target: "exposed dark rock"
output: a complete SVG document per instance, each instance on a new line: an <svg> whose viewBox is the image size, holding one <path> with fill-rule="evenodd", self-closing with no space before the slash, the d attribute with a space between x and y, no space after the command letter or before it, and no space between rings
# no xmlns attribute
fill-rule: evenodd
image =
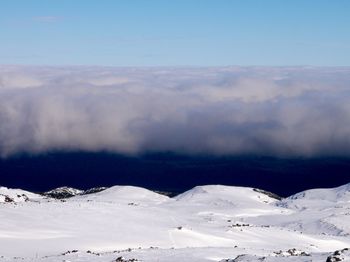
<svg viewBox="0 0 350 262"><path fill-rule="evenodd" d="M57 199L61 199L68 198L78 195L79 195L84 191L82 191L78 189L67 187L59 187L61 188L57 188L44 193L42 194L45 196Z"/></svg>
<svg viewBox="0 0 350 262"><path fill-rule="evenodd" d="M337 250L333 252L334 253L329 256L328 255L326 262L330 262L345 261L349 261L350 259L350 252L349 248L345 248L341 250Z"/></svg>
<svg viewBox="0 0 350 262"><path fill-rule="evenodd" d="M97 193L105 190L106 189L108 188L106 187L95 187L84 191L82 194L83 195Z"/></svg>
<svg viewBox="0 0 350 262"><path fill-rule="evenodd" d="M113 261L118 262L135 262L139 260L133 258L131 259L125 259L125 258L121 256L122 257L119 257L115 260Z"/></svg>
<svg viewBox="0 0 350 262"><path fill-rule="evenodd" d="M4 201L8 203L14 202L14 199L10 198L10 197L6 195L3 197L5 197Z"/></svg>
<svg viewBox="0 0 350 262"><path fill-rule="evenodd" d="M167 191L160 191L154 190L155 194L156 193L170 197L174 197L174 196L178 195L178 193Z"/></svg>
<svg viewBox="0 0 350 262"><path fill-rule="evenodd" d="M282 200L283 198L276 194L265 190L254 188L253 190L256 192L264 194L274 199L278 200Z"/></svg>
<svg viewBox="0 0 350 262"><path fill-rule="evenodd" d="M78 195L84 195L96 193L100 192L106 189L106 187L97 187L89 189L85 191L69 187L60 187L41 194L47 197L58 199L63 199L72 197Z"/></svg>

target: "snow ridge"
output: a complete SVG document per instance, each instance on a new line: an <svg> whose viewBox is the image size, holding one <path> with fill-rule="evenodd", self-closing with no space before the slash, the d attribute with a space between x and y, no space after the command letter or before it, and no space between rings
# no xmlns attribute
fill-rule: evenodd
<svg viewBox="0 0 350 262"><path fill-rule="evenodd" d="M115 186L108 188L100 188L84 191L66 187L60 188L47 192L44 196L17 189L0 188L0 262L11 261L18 257L23 261L40 261L44 262L63 261L171 261L335 261L347 261L349 253L346 248L350 247L350 183L336 188L307 190L281 200L271 193L258 189L218 185L198 186L173 198L143 188L131 186Z"/></svg>

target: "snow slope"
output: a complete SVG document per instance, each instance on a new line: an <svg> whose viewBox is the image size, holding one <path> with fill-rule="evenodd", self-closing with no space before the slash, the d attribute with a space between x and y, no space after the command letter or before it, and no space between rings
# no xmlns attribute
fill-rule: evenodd
<svg viewBox="0 0 350 262"><path fill-rule="evenodd" d="M15 256L24 261L131 261L135 258L139 261L226 261L258 261L263 259L270 261L324 261L336 251L350 247L350 183L337 188L309 190L279 201L267 193L250 188L215 185L198 186L178 196L171 198L142 188L130 186L115 186L99 192L84 195L80 194L64 199L57 199L46 197L15 189L0 188L0 197L5 195L16 200L10 202L0 198L0 261L13 261ZM349 251L344 251L338 256L347 257Z"/></svg>
<svg viewBox="0 0 350 262"><path fill-rule="evenodd" d="M160 203L169 199L168 197L143 188L131 186L114 186L104 190L100 192L78 196L72 199L79 201L91 201L102 202L121 203L134 204L145 203L143 204Z"/></svg>
<svg viewBox="0 0 350 262"><path fill-rule="evenodd" d="M4 187L0 187L0 203L7 203L16 202L14 203L29 201L36 201L42 199L42 198L40 195L36 194L26 191L19 189L11 189Z"/></svg>

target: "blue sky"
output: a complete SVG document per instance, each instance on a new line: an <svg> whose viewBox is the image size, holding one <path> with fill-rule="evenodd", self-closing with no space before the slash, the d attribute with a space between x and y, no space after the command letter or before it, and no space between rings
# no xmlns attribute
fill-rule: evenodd
<svg viewBox="0 0 350 262"><path fill-rule="evenodd" d="M69 65L145 66L214 66L237 65L306 65L329 66L350 66L350 1L346 0L285 0L178 0L168 1L146 0L142 1L130 0L121 1L115 0L45 0L0 0L0 64Z"/></svg>

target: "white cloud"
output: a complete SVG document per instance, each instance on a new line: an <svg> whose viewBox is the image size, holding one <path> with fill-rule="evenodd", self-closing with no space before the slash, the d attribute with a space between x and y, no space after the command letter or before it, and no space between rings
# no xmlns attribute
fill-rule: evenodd
<svg viewBox="0 0 350 262"><path fill-rule="evenodd" d="M106 150L114 152L132 154L147 151L169 151L189 153L236 154L251 154L308 156L319 155L350 155L350 68L271 68L235 67L213 68L120 68L98 67L44 67L0 66L0 154L6 156L20 152L32 152L37 153L53 150L82 150L95 151Z"/></svg>

